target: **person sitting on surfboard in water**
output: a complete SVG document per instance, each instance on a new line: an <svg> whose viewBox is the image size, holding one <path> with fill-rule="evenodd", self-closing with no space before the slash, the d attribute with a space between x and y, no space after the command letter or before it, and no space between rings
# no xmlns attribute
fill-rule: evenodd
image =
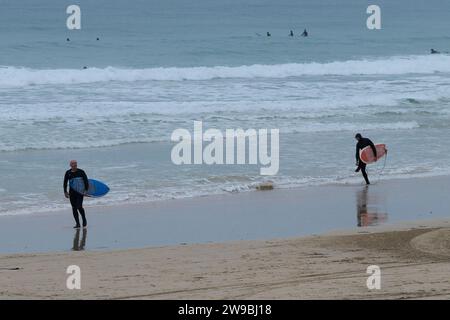
<svg viewBox="0 0 450 320"><path fill-rule="evenodd" d="M80 223L78 213L81 215L83 223L83 228L87 228L87 221L85 215L85 211L83 207L83 201L84 195L80 193L69 187L69 192L67 192L67 185L72 179L79 178L83 180L86 192L89 188L89 182L86 173L82 170L77 167L77 160L71 160L70 165L71 169L67 170L64 177L64 181L63 185L65 197L70 199L70 201L72 208L73 216L75 220L76 224L74 228L80 228Z"/></svg>
<svg viewBox="0 0 450 320"><path fill-rule="evenodd" d="M363 162L360 158L360 150L364 149L365 147L370 146L376 159L377 157L377 152L376 148L374 144L370 139L362 137L361 133L357 133L354 138L358 141L356 147L356 163L357 167L355 171L355 172L359 172L361 170L363 176L368 186L370 183L366 170L366 163Z"/></svg>

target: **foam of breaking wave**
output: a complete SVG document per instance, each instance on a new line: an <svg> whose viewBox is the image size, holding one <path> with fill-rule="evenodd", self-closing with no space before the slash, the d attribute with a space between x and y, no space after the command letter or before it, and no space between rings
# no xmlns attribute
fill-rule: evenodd
<svg viewBox="0 0 450 320"><path fill-rule="evenodd" d="M314 123L306 125L293 130L293 132L298 133L321 132L351 131L360 130L372 130L376 129L383 130L403 130L419 128L419 124L415 121L410 121L406 122L384 123L366 123L368 124L360 123Z"/></svg>
<svg viewBox="0 0 450 320"><path fill-rule="evenodd" d="M60 85L117 81L127 82L142 81L171 81L225 79L230 78L279 78L307 76L335 75L339 76L356 75L390 75L413 74L432 74L438 72L450 72L450 55L417 55L415 56L397 56L380 59L374 59L339 61L323 63L314 62L310 63L295 63L268 65L247 65L234 67L224 66L202 67L164 67L140 69L130 69L113 67L99 68L91 68L82 70L74 69L51 69L43 70L8 66L0 68L0 87L19 87L33 85Z"/></svg>

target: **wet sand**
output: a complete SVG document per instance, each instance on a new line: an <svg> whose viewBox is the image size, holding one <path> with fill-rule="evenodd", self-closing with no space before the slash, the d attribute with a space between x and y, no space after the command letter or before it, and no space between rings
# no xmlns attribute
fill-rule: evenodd
<svg viewBox="0 0 450 320"><path fill-rule="evenodd" d="M301 188L285 190L281 189L187 199L163 201L145 204L133 205L127 204L109 207L90 207L87 199L86 207L89 224L87 232L77 232L72 229L74 223L70 208L63 211L37 215L9 216L0 217L0 253L22 253L85 250L103 250L137 248L156 246L234 241L239 240L267 240L277 238L287 238L319 234L335 230L349 230L369 226L391 224L400 222L450 218L450 198L448 192L450 177L410 179L382 181L367 188L361 185L333 185Z"/></svg>
<svg viewBox="0 0 450 320"><path fill-rule="evenodd" d="M381 228L368 228L363 231L293 239L258 241L239 241L226 243L183 245L152 248L97 252L93 251L18 255L4 255L0 257L0 299L7 299L446 299L450 298L450 222L435 221L433 227L418 226L388 231ZM73 263L81 268L81 290L68 290L66 286L66 268ZM378 265L381 271L381 289L369 290L366 285L367 277L366 270L369 265Z"/></svg>

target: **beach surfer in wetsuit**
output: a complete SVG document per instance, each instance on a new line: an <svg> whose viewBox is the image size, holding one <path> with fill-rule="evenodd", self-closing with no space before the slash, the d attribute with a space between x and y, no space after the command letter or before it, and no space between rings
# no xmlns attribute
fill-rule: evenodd
<svg viewBox="0 0 450 320"><path fill-rule="evenodd" d="M72 205L73 216L75 220L76 224L74 228L80 228L80 223L78 213L82 216L83 228L87 227L87 221L85 215L85 211L83 207L83 200L84 196L76 191L69 187L69 192L67 192L67 185L70 180L77 178L82 178L84 183L85 188L86 192L89 188L89 184L87 176L85 172L77 167L77 160L70 160L70 167L72 168L65 172L63 187L65 197L70 199L71 207Z"/></svg>
<svg viewBox="0 0 450 320"><path fill-rule="evenodd" d="M357 169L354 171L359 173L360 169L365 180L367 185L371 184L370 183L366 170L366 163L363 162L360 158L360 150L364 149L365 147L370 146L374 154L375 158L377 157L377 151L375 146L371 140L367 138L362 137L361 133L357 133L354 138L358 141L356 147L356 161Z"/></svg>

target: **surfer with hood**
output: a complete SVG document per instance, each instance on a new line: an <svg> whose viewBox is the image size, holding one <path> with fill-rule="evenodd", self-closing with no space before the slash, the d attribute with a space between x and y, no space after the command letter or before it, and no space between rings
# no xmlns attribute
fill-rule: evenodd
<svg viewBox="0 0 450 320"><path fill-rule="evenodd" d="M373 151L376 159L377 155L377 151L376 148L374 144L370 139L362 137L361 133L357 133L354 138L358 141L356 145L356 164L357 168L356 168L355 172L357 172L361 171L367 185L371 184L370 183L366 170L366 163L363 162L360 158L360 150L364 149L365 147L370 146Z"/></svg>

